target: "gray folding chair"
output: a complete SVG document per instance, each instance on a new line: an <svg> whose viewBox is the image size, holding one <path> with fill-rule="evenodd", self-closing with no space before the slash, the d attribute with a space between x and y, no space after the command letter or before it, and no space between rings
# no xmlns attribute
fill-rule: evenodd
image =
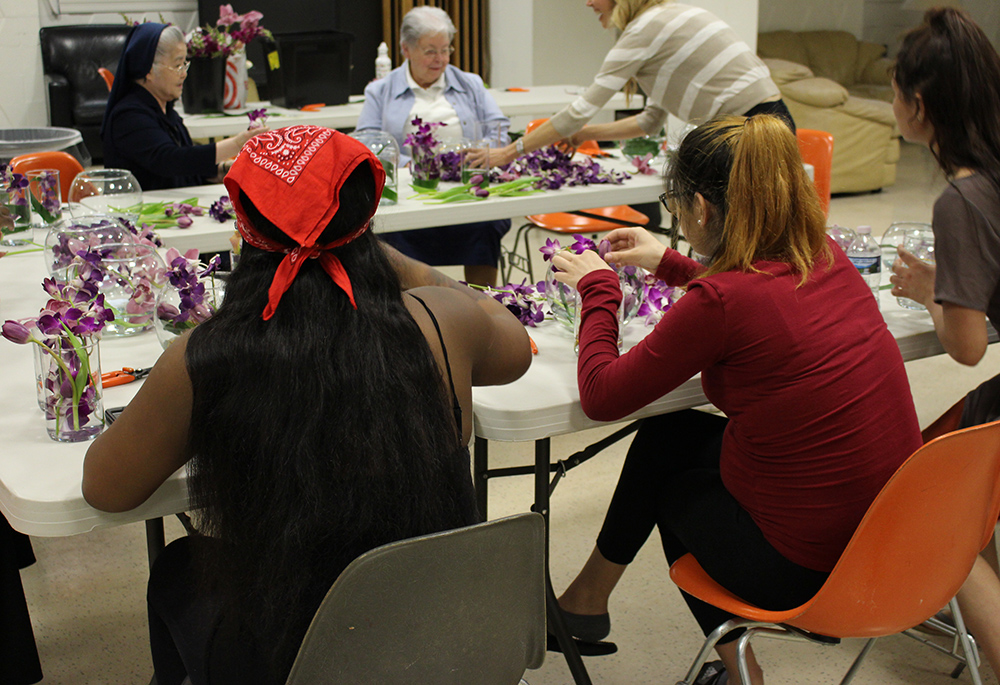
<svg viewBox="0 0 1000 685"><path fill-rule="evenodd" d="M305 636L286 685L301 685L377 683L381 685L412 684L517 685L526 668L538 668L543 662L546 644L544 544L544 522L540 514L523 514L445 532L399 541L371 550L352 562L340 575L321 604Z"/></svg>

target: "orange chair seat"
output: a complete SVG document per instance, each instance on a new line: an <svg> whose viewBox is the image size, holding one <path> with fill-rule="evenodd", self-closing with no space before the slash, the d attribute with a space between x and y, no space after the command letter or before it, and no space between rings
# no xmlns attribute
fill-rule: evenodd
<svg viewBox="0 0 1000 685"><path fill-rule="evenodd" d="M538 227L555 232L571 234L608 231L621 227L623 223L635 225L646 225L649 217L625 205L580 210L589 214L598 215L618 220L614 222L605 221L575 214L561 212L526 216L527 220Z"/></svg>
<svg viewBox="0 0 1000 685"><path fill-rule="evenodd" d="M828 215L831 198L831 181L834 138L830 133L823 131L799 128L796 134L801 156L804 162L813 166L814 172L814 184L824 212Z"/></svg>
<svg viewBox="0 0 1000 685"><path fill-rule="evenodd" d="M83 171L83 167L77 159L68 153L61 151L45 151L41 152L23 154L13 158L10 162L13 172L21 174L25 174L29 171L44 169L54 169L60 171L60 181L61 201L67 202L70 188L75 177Z"/></svg>

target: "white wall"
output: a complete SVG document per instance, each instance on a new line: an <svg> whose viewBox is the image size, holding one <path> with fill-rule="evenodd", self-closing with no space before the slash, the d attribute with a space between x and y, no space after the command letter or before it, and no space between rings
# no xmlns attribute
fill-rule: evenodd
<svg viewBox="0 0 1000 685"><path fill-rule="evenodd" d="M864 19L864 0L759 0L759 28L761 32L780 30L791 30L795 31L829 29L844 30L861 37Z"/></svg>
<svg viewBox="0 0 1000 685"><path fill-rule="evenodd" d="M46 0L0 0L0 64L6 65L4 76L0 81L0 128L19 128L48 125L48 114L38 32L44 26L80 24L123 23L122 17L117 14L71 14L55 15ZM163 12L164 19L176 24L186 31L192 29L197 20L196 12ZM129 14L132 19L158 20L159 14L137 14Z"/></svg>

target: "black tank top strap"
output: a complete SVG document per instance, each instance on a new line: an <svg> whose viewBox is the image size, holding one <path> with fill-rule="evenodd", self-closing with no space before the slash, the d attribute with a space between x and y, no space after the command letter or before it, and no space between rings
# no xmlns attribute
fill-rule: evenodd
<svg viewBox="0 0 1000 685"><path fill-rule="evenodd" d="M438 321L429 307L422 299L411 293L406 293L420 303L430 318L439 338L448 377L449 386L452 397L453 405L453 412L457 428L460 436L462 435L462 409L456 394L446 346L443 337Z"/></svg>

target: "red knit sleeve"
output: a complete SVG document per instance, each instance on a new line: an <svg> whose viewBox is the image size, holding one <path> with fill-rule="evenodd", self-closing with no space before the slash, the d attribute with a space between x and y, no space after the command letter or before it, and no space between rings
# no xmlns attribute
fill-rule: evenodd
<svg viewBox="0 0 1000 685"><path fill-rule="evenodd" d="M694 260L684 256L672 249L667 249L664 254L655 272L655 277L671 286L685 285L706 268Z"/></svg>
<svg viewBox="0 0 1000 685"><path fill-rule="evenodd" d="M617 275L603 269L589 274L579 281L582 304L578 368L578 384L583 410L591 419L608 421L620 419L661 397L720 359L725 348L725 314L722 302L715 289L700 281L669 310L644 340L619 358L617 345L618 331L617 311L621 296Z"/></svg>

